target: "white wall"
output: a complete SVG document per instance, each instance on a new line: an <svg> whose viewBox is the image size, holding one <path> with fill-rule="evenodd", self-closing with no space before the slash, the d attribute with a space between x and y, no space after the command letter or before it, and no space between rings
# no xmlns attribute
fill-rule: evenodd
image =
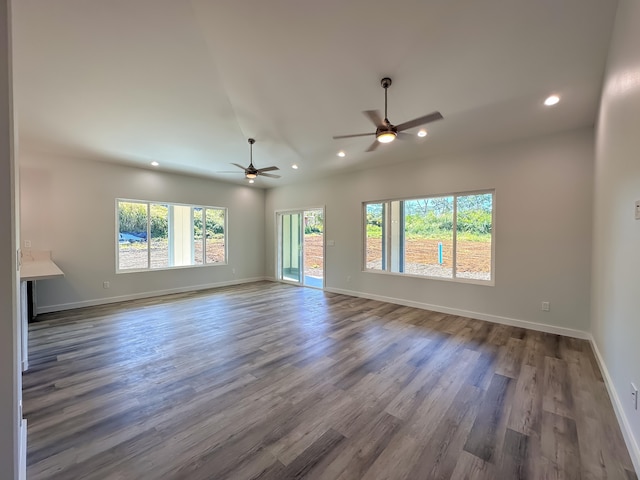
<svg viewBox="0 0 640 480"><path fill-rule="evenodd" d="M640 199L640 48L640 2L636 0L620 0L609 54L596 136L593 253L592 329L596 344L615 391L613 396L623 421L623 429L627 434L637 470L640 471L640 411L631 409L630 381L640 388L640 220L634 220L634 202Z"/></svg>
<svg viewBox="0 0 640 480"><path fill-rule="evenodd" d="M33 250L51 250L55 261L65 273L65 278L37 282L38 311L50 311L170 291L184 290L264 277L263 247L264 237L264 190L184 176L99 162L59 158L41 154L20 152L20 164L22 240L31 240ZM228 207L228 265L116 274L115 241L115 198L124 198ZM103 281L110 281L110 289L103 289Z"/></svg>
<svg viewBox="0 0 640 480"><path fill-rule="evenodd" d="M266 275L275 277L275 210L326 205L326 240L335 240L335 246L326 247L326 285L329 289L351 291L361 295L389 297L410 304L420 304L444 311L467 311L469 316L506 321L513 320L545 324L548 330L576 333L566 329L585 331L589 329L593 161L593 129L588 129L523 141L462 155L417 160L413 162L343 174L327 179L267 190L266 199ZM495 240L496 248L495 287L362 272L362 232L361 205L363 201L466 191L495 188L496 194ZM541 301L550 301L551 312L541 312Z"/></svg>
<svg viewBox="0 0 640 480"><path fill-rule="evenodd" d="M13 151L14 134L13 130L10 23L10 1L2 0L0 6L0 226L0 304L0 479L19 479L19 427L20 423L19 404L21 396L21 377L19 367L19 334L18 321L19 315L17 257L16 172Z"/></svg>

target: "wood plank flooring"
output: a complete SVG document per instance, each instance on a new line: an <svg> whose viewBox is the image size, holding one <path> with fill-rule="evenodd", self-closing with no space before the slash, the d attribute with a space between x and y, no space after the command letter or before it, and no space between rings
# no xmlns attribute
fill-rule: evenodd
<svg viewBox="0 0 640 480"><path fill-rule="evenodd" d="M28 479L275 479L379 480L388 479L636 479L607 393L588 342L455 316L269 282L258 283L44 315L30 327L30 371L24 375L24 410L28 423Z"/></svg>

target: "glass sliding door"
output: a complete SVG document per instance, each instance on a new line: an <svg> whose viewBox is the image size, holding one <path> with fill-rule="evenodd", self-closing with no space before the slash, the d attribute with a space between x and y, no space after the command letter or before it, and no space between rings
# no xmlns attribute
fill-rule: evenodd
<svg viewBox="0 0 640 480"><path fill-rule="evenodd" d="M277 275L278 279L303 285L318 288L324 288L324 208L312 209L277 213L278 249L278 260Z"/></svg>
<svg viewBox="0 0 640 480"><path fill-rule="evenodd" d="M302 213L287 213L279 214L280 218L280 279L301 284L303 276L303 259L302 255L303 251L302 236Z"/></svg>

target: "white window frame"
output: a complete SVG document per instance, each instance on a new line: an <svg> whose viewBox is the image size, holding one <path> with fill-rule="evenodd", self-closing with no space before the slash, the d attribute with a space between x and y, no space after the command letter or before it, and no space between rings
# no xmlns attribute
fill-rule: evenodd
<svg viewBox="0 0 640 480"><path fill-rule="evenodd" d="M486 189L484 190L468 191L396 198L369 200L362 202L362 272L369 273L416 278L461 283L467 283L488 286L495 286L495 278L496 214L496 189ZM391 266L394 256L391 251L393 247L392 238L392 229L390 223L390 217L391 203L443 197L453 197L452 252L453 259L452 264L452 274L451 278L392 271ZM457 198L461 197L482 194L492 194L491 229L491 268L489 280L464 278L456 276L457 258ZM382 244L385 263L382 270L367 268L367 208L368 204L385 204L383 218L385 225L383 232L384 238ZM404 257L404 245L396 250Z"/></svg>
<svg viewBox="0 0 640 480"><path fill-rule="evenodd" d="M115 246L116 274L170 270L190 268L196 268L216 266L223 266L228 264L228 209L227 207L186 204L174 202L142 200L137 199L119 198L115 198ZM197 208L202 209L203 215L203 228L206 223L206 218L205 213L206 209L219 210L224 211L224 262L207 262L206 249L206 233L203 234L202 243L202 251L203 259L202 263L196 264L171 266L156 268L151 268L151 204L161 205L191 207L191 231L193 231L193 210ZM146 204L147 210L147 268L142 268L120 269L119 224L119 202Z"/></svg>

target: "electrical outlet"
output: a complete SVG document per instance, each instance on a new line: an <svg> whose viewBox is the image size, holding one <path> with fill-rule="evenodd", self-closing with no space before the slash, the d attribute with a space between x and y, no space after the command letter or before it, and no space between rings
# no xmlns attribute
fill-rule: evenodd
<svg viewBox="0 0 640 480"><path fill-rule="evenodd" d="M236 275L234 274L236 274L236 269L234 268L232 268L232 274Z"/></svg>
<svg viewBox="0 0 640 480"><path fill-rule="evenodd" d="M543 303L542 301L541 310L544 311L549 311L550 309L550 303L546 301L544 301Z"/></svg>
<svg viewBox="0 0 640 480"><path fill-rule="evenodd" d="M108 281L104 281L103 284L103 288L105 289L109 289L110 287L110 282Z"/></svg>
<svg viewBox="0 0 640 480"><path fill-rule="evenodd" d="M631 390L632 404L634 409L637 410L638 408L638 389L633 382L632 384L631 382Z"/></svg>

